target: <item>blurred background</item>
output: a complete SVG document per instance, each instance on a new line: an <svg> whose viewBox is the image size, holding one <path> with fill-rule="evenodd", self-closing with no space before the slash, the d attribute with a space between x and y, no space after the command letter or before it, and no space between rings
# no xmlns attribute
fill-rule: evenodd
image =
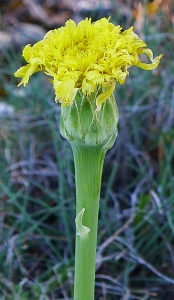
<svg viewBox="0 0 174 300"><path fill-rule="evenodd" d="M54 91L47 77L41 73L34 74L26 88L16 86L20 82L12 74L25 63L21 55L23 47L28 43L32 44L42 39L47 31L64 25L67 19L71 18L78 22L88 16L94 21L102 17L110 17L114 24L120 24L124 30L133 25L135 31L153 51L155 57L163 52L164 56L158 68L153 71L145 71L132 67L128 78L123 86L117 85L115 94L120 112L119 133L115 145L107 154L104 167L100 206L96 274L96 300L174 300L174 294L174 4L173 0L134 1L130 0L102 0L98 1L86 0L58 0L0 0L0 7L0 299L5 300L44 300L73 299L74 253L75 229L75 190L73 157L69 144L59 134L59 114L60 106L54 103Z"/></svg>

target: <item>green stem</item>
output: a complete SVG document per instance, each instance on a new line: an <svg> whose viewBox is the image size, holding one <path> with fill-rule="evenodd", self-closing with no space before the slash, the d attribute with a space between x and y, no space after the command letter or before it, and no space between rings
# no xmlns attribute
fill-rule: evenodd
<svg viewBox="0 0 174 300"><path fill-rule="evenodd" d="M75 164L76 192L76 214L78 215L80 211L84 208L85 209L84 214L82 218L82 224L90 229L90 232L84 237L80 235L76 234L75 268L74 297L75 300L94 300L95 272L96 251L97 239L98 216L99 208L99 203L102 171L105 154L105 152L102 148L94 147L83 146L75 143L71 143L73 151Z"/></svg>

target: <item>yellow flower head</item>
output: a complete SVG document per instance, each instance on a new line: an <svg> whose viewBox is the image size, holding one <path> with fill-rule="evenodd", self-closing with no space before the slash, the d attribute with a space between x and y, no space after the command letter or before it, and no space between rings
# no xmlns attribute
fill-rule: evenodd
<svg viewBox="0 0 174 300"><path fill-rule="evenodd" d="M91 24L91 19L86 18L77 25L71 20L67 21L64 27L49 31L42 40L33 45L26 45L23 51L23 56L28 64L15 71L14 76L23 78L19 84L25 86L28 82L31 75L36 72L43 71L48 75L52 77L53 86L55 90L56 100L60 102L62 107L72 104L78 90L80 90L84 95L88 96L98 88L102 89L103 92L96 98L97 109L99 110L102 103L113 93L116 82L123 84L128 74L127 69L131 66L136 66L146 70L151 70L157 67L160 61L161 55L153 59L153 54L151 50L147 48L146 44L133 32L133 26L124 32L120 26L116 26L109 21L109 19L103 18ZM144 53L147 55L152 63L147 64L140 61L139 55Z"/></svg>

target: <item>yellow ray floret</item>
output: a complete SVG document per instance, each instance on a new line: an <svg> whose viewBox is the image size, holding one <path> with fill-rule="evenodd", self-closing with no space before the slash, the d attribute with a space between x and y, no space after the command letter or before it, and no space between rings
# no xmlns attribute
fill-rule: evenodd
<svg viewBox="0 0 174 300"><path fill-rule="evenodd" d="M53 86L55 90L56 100L60 102L63 107L71 104L78 90L81 90L84 95L89 95L99 87L102 87L103 95L97 97L97 111L114 89L116 81L123 85L128 74L127 68L134 66L147 70L151 70L157 67L163 55L153 58L153 53L147 46L133 31L133 27L122 32L122 27L113 25L108 19L103 18L93 23L87 18L77 24L71 20L67 21L64 27L49 31L42 40L33 45L26 45L23 51L23 56L28 65L22 67L13 74L17 77L21 77L22 79L19 85L23 84L25 86L28 82L31 75L36 72L43 71L52 78ZM139 57L142 54L146 54L152 63L145 63L141 61Z"/></svg>

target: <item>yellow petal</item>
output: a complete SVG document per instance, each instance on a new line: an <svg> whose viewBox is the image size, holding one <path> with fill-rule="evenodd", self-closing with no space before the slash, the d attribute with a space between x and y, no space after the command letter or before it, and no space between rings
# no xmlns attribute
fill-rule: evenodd
<svg viewBox="0 0 174 300"><path fill-rule="evenodd" d="M148 64L141 62L139 59L138 62L137 61L136 66L142 68L140 69L148 70L152 70L154 69L159 65L160 61L160 60L163 56L163 54L159 55L158 57L156 57L151 61L154 61L150 64Z"/></svg>
<svg viewBox="0 0 174 300"><path fill-rule="evenodd" d="M94 93L95 87L96 89L96 84L94 82L86 80L86 79L85 77L82 83L82 91L84 95L90 95L93 91Z"/></svg>
<svg viewBox="0 0 174 300"><path fill-rule="evenodd" d="M116 84L117 83L113 80L108 90L105 91L97 97L96 101L97 109L94 111L96 112L100 111L101 106L103 102L107 100L113 93L115 89Z"/></svg>
<svg viewBox="0 0 174 300"><path fill-rule="evenodd" d="M26 61L29 62L29 61L31 57L32 49L30 44L28 44L28 46L27 44L23 50L23 56Z"/></svg>
<svg viewBox="0 0 174 300"><path fill-rule="evenodd" d="M19 86L23 84L25 87L28 82L30 77L30 76L34 73L38 71L38 64L36 63L31 65L29 64L27 65L22 67L15 72L14 75L16 77L22 77L22 79L20 83L17 85Z"/></svg>
<svg viewBox="0 0 174 300"><path fill-rule="evenodd" d="M65 25L60 28L50 31L45 35L44 39L38 42L32 46L27 44L23 51L23 56L28 63L28 65L18 70L15 74L16 77L22 77L20 84L27 84L31 75L38 71L44 71L47 75L51 76L55 91L56 97L63 106L68 105L72 102L78 89L80 89L84 95L89 95L96 90L100 89L104 91L97 99L97 109L99 109L104 101L109 97L108 95L114 91L116 81L123 85L128 74L127 69L132 66L136 66L146 70L151 70L157 67L162 56L162 54L153 59L153 53L147 46L133 31L133 26L124 31L119 25L115 26L109 19L103 18L93 23L90 19L86 18L77 24L72 20L68 20ZM151 63L147 64L142 62L139 57L144 53L149 57Z"/></svg>
<svg viewBox="0 0 174 300"><path fill-rule="evenodd" d="M54 78L53 84L55 91L56 96L55 100L56 102L58 101L60 102L62 107L66 106L71 104L75 97L78 90L79 89L75 88L75 84L74 80L70 79L63 82L59 81L55 79Z"/></svg>

